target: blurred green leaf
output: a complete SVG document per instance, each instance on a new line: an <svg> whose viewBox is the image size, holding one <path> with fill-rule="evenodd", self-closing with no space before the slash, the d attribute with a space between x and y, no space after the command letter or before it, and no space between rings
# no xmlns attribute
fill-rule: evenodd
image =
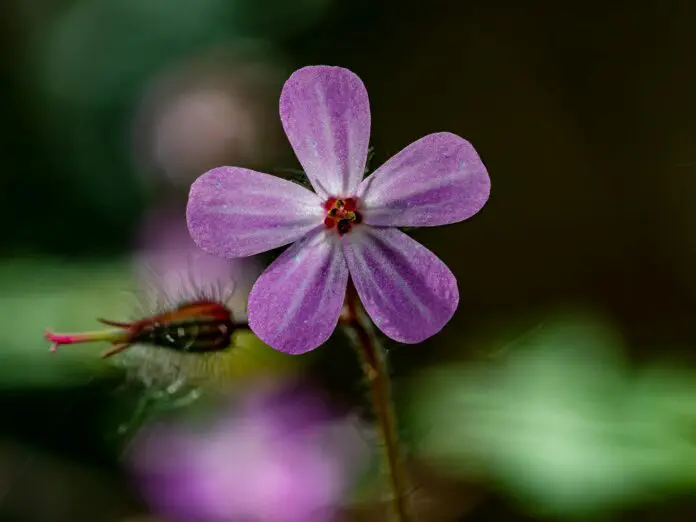
<svg viewBox="0 0 696 522"><path fill-rule="evenodd" d="M224 44L233 48L249 46L249 38L270 41L276 37L303 30L315 23L328 7L330 0L302 0L291 2L283 0L183 0L176 2L168 0L91 0L78 2L55 18L51 28L41 35L37 57L38 77L44 90L57 101L77 103L83 106L100 106L118 99L128 99L145 79L174 62L186 58L197 51Z"/></svg>
<svg viewBox="0 0 696 522"><path fill-rule="evenodd" d="M0 297L0 386L50 386L82 381L111 368L98 357L105 344L63 346L56 355L49 352L49 343L43 338L44 330L71 331L92 330L101 328L96 317L129 317L136 299L128 265L122 262L64 265L55 260L17 259L0 264L0 285L3 291Z"/></svg>
<svg viewBox="0 0 696 522"><path fill-rule="evenodd" d="M450 472L470 476L482 476L505 488L513 496L518 497L532 508L570 517L588 515L628 503L640 503L666 494L696 490L696 374L664 365L634 377L621 359L619 337L601 321L581 316L555 319L512 346L502 359L439 369L428 373L419 384L412 413L422 437L423 452Z"/></svg>

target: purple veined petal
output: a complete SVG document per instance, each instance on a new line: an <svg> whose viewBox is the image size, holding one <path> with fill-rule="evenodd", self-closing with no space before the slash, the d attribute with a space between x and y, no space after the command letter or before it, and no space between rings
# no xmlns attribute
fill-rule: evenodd
<svg viewBox="0 0 696 522"><path fill-rule="evenodd" d="M357 226L342 238L343 249L353 282L365 309L380 330L394 340L405 343L418 343L439 332L451 318L457 308L459 297L456 279L447 266L429 250L397 229Z"/></svg>
<svg viewBox="0 0 696 522"><path fill-rule="evenodd" d="M249 324L256 335L273 348L289 354L301 354L312 350L327 340L335 328L343 305L347 284L348 270L341 251L339 236L322 227L304 237L282 253L259 278L250 292L248 307Z"/></svg>
<svg viewBox="0 0 696 522"><path fill-rule="evenodd" d="M485 204L490 194L490 179L484 165L472 145L457 135L443 132L427 135L411 144L395 155L362 182L358 190L364 222L377 226L438 226L462 221L475 215Z"/></svg>
<svg viewBox="0 0 696 522"><path fill-rule="evenodd" d="M260 253L294 242L322 223L324 212L321 201L316 194L297 184L271 175L236 167L219 167L202 175L192 184L186 211L188 228L193 239L200 248L211 254L229 258L244 257Z"/></svg>
<svg viewBox="0 0 696 522"><path fill-rule="evenodd" d="M285 83L280 99L280 116L286 134L301 164L317 193L323 198L353 195L363 177L369 143L371 119L368 96L365 86L358 76L345 68L326 66L311 66L296 70Z"/></svg>

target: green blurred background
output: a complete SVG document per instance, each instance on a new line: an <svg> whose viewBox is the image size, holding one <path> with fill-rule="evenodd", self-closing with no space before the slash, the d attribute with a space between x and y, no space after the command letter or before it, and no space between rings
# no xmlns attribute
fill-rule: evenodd
<svg viewBox="0 0 696 522"><path fill-rule="evenodd" d="M4 0L0 9L0 125L4 127L0 199L0 407L0 521L120 521L146 512L137 493L123 474L113 433L138 405L144 389L124 385L121 371L100 362L94 349L74 349L52 357L42 336L45 329L91 329L97 316L119 318L131 314L137 282L131 261L144 223L164 205L182 209L189 184L200 172L225 163L277 173L297 166L277 118L277 99L284 80L297 67L309 64L343 65L361 75L371 96L375 166L424 134L447 129L473 142L492 175L492 198L471 222L414 233L452 268L460 283L460 311L442 333L419 346L390 346L397 403L418 489L418 520L696 520L696 275L696 67L696 4L686 1L496 2L473 0ZM350 408L361 408L358 367L343 338L300 366ZM348 520L384 520L378 506L347 510Z"/></svg>

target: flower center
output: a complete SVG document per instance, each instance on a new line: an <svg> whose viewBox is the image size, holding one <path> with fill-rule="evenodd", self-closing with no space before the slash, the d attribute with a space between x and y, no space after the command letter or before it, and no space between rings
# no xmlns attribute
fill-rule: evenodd
<svg viewBox="0 0 696 522"><path fill-rule="evenodd" d="M362 222L362 217L357 210L357 202L355 198L330 198L323 204L326 211L326 215L324 223L327 228L336 228L339 235L343 235L350 231L354 224L358 224Z"/></svg>

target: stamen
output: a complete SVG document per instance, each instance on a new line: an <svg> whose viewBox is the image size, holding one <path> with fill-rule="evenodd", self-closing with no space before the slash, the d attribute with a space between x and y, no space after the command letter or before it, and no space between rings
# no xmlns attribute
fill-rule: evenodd
<svg viewBox="0 0 696 522"><path fill-rule="evenodd" d="M356 198L347 198L343 199L337 198L330 198L324 203L324 207L327 213L325 218L324 223L327 228L332 228L336 227L339 235L344 235L352 229L353 224L358 224L362 222L362 217L357 210L357 202Z"/></svg>
<svg viewBox="0 0 696 522"><path fill-rule="evenodd" d="M325 210L329 211L330 210L334 207L338 200L337 198L329 198L324 204L324 206Z"/></svg>
<svg viewBox="0 0 696 522"><path fill-rule="evenodd" d="M336 220L331 217L327 216L324 221L325 226L328 228L333 228L336 224Z"/></svg>
<svg viewBox="0 0 696 522"><path fill-rule="evenodd" d="M348 219L341 219L338 223L338 227L337 227L339 234L343 235L344 234L350 231L351 227L351 221Z"/></svg>

